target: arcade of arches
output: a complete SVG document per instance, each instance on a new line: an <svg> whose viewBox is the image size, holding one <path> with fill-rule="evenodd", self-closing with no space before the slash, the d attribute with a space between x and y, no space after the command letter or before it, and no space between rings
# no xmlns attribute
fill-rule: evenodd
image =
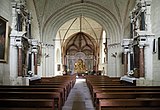
<svg viewBox="0 0 160 110"><path fill-rule="evenodd" d="M30 78L50 77L60 75L67 74L71 75L76 73L80 74L92 74L96 75L101 72L104 67L104 75L109 76L125 78L128 78L127 80L133 80L129 77L137 78L137 85L160 85L160 67L159 69L160 61L160 21L159 17L160 1L158 0L0 0L0 55L0 84L19 85L27 85Z"/></svg>

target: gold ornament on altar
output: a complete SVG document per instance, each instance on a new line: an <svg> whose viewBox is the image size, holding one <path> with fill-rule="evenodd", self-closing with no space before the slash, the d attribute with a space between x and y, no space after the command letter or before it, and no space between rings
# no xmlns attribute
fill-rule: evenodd
<svg viewBox="0 0 160 110"><path fill-rule="evenodd" d="M86 71L86 67L85 64L82 59L78 59L76 63L74 65L74 69L76 73L84 73Z"/></svg>

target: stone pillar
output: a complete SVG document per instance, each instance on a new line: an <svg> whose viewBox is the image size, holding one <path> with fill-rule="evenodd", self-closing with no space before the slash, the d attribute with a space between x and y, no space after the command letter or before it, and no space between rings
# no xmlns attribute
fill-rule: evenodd
<svg viewBox="0 0 160 110"><path fill-rule="evenodd" d="M134 68L134 58L133 51L131 51L130 54L130 68L133 72Z"/></svg>
<svg viewBox="0 0 160 110"><path fill-rule="evenodd" d="M140 77L145 77L144 70L144 50L143 46L140 46L139 49L140 49L139 52L139 73Z"/></svg>
<svg viewBox="0 0 160 110"><path fill-rule="evenodd" d="M9 49L10 47L9 51L10 49L9 54L9 60L10 68L9 66L10 70L10 71L8 75L6 74L4 75L3 84L8 85L8 84L11 85L15 85L16 83L16 79L18 71L18 57L17 48L15 43L16 39L15 41L15 36L11 35L14 33L11 33L10 38L10 45Z"/></svg>
<svg viewBox="0 0 160 110"><path fill-rule="evenodd" d="M130 71L130 53L128 52L130 52L129 48L131 40L132 39L123 39L122 44L124 55L124 75L128 75L128 74Z"/></svg>
<svg viewBox="0 0 160 110"><path fill-rule="evenodd" d="M22 71L22 47L20 46L18 46L18 76L23 76Z"/></svg>
<svg viewBox="0 0 160 110"><path fill-rule="evenodd" d="M18 54L17 56L17 48L15 42L16 35L15 37L16 31L16 21L17 17L16 8L16 4L15 2L11 2L12 8L12 21L11 28L12 30L10 36L9 52L9 71L8 73L6 72L3 77L3 84L6 85L12 85L16 84L16 80L15 80L17 76L18 71L18 67L17 64L18 66L17 58Z"/></svg>
<svg viewBox="0 0 160 110"><path fill-rule="evenodd" d="M31 70L34 76L34 53L32 51L31 56Z"/></svg>
<svg viewBox="0 0 160 110"><path fill-rule="evenodd" d="M38 40L34 39L32 39L32 73L33 71L34 75L37 75L37 60L38 46Z"/></svg>
<svg viewBox="0 0 160 110"><path fill-rule="evenodd" d="M124 52L124 75L127 75L127 70L128 72L127 65L127 56L128 56L127 52Z"/></svg>
<svg viewBox="0 0 160 110"><path fill-rule="evenodd" d="M28 72L29 74L32 70L32 54L31 49L28 53Z"/></svg>
<svg viewBox="0 0 160 110"><path fill-rule="evenodd" d="M153 66L154 68L153 64L154 66L153 57L154 57L153 50L153 44L154 34L150 33L152 34L148 34L147 39L147 43L148 47L147 45L144 49L144 53L145 57L144 55L145 64L145 68L146 66L145 71L145 78L151 80L153 80L153 75L154 77L153 70Z"/></svg>
<svg viewBox="0 0 160 110"><path fill-rule="evenodd" d="M128 52L128 57L127 55L128 59L127 57L128 61L128 65L127 66L128 68L128 72L127 72L129 76L130 70L131 72L130 63L130 52Z"/></svg>
<svg viewBox="0 0 160 110"><path fill-rule="evenodd" d="M37 53L34 53L34 74L37 75Z"/></svg>

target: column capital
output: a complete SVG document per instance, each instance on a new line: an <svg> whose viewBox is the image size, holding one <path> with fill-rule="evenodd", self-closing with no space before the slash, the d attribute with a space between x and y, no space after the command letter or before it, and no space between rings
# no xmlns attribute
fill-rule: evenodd
<svg viewBox="0 0 160 110"><path fill-rule="evenodd" d="M152 1L153 0L145 0L147 6L150 6Z"/></svg>
<svg viewBox="0 0 160 110"><path fill-rule="evenodd" d="M138 36L134 39L136 40L138 45L139 45L140 48L144 48L142 47L147 46L150 44L147 43L147 39L150 37L156 36L151 32L149 31L137 31Z"/></svg>
<svg viewBox="0 0 160 110"><path fill-rule="evenodd" d="M19 48L21 48L23 44L22 43L22 37L16 37L15 41L16 39L16 46Z"/></svg>
<svg viewBox="0 0 160 110"><path fill-rule="evenodd" d="M31 39L32 51L33 53L37 53L38 51L38 40L36 39Z"/></svg>
<svg viewBox="0 0 160 110"><path fill-rule="evenodd" d="M144 48L144 45L138 45L139 48Z"/></svg>
<svg viewBox="0 0 160 110"><path fill-rule="evenodd" d="M13 1L11 2L12 8L16 8L17 4L15 1Z"/></svg>
<svg viewBox="0 0 160 110"><path fill-rule="evenodd" d="M124 47L129 46L130 42L130 39L123 39L121 43L122 47Z"/></svg>
<svg viewBox="0 0 160 110"><path fill-rule="evenodd" d="M122 43L121 44L124 50L124 54L127 54L125 53L130 52L131 47L132 49L133 39L123 39Z"/></svg>

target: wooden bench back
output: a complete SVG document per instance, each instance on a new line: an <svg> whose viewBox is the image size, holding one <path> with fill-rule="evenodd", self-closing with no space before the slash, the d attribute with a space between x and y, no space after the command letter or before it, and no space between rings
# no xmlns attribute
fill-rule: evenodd
<svg viewBox="0 0 160 110"><path fill-rule="evenodd" d="M54 108L54 101L51 99L0 99L0 108L4 107L5 109L5 107L10 108L14 107L25 108L31 108L29 107L34 108L32 107L37 108L42 108L40 107L45 108Z"/></svg>
<svg viewBox="0 0 160 110"><path fill-rule="evenodd" d="M114 108L116 110L116 108L120 108L118 107L125 108L129 108L142 107L146 107L151 109L152 110L152 108L160 108L159 102L160 104L160 99L103 99L99 101L99 110L103 110L103 108Z"/></svg>

